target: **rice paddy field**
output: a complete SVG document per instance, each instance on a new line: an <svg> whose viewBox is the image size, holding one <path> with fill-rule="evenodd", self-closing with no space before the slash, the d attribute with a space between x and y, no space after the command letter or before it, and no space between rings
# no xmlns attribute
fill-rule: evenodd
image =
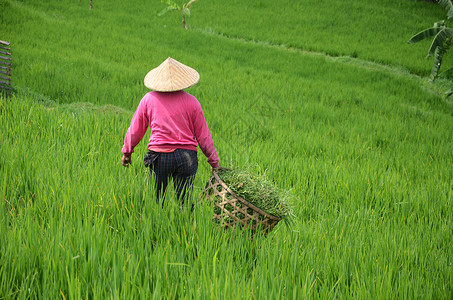
<svg viewBox="0 0 453 300"><path fill-rule="evenodd" d="M413 34L446 17L444 10L431 2L410 0L326 1L303 0L199 1L193 5L186 32L177 11L157 16L166 6L159 1L93 0L93 10L89 9L89 0L0 0L0 39L12 43L14 94L0 97L0 299L321 299L344 298L373 299L453 299L453 101L442 94L451 84L440 80L432 84L427 81L432 61L425 58L430 41L410 45L406 43ZM137 146L130 169L121 166L121 149L125 133L139 101L147 91L142 82L146 73L170 56L198 70L202 80L188 91L200 100L223 167L249 167L292 195L295 219L289 228L282 222L266 236L223 230L212 222L213 203L199 201L199 196L212 170L199 150L200 164L190 202L196 205L193 211L176 203L173 189L168 190L164 207L155 202L153 184L142 162L147 149L144 141ZM451 65L448 54L443 64Z"/></svg>

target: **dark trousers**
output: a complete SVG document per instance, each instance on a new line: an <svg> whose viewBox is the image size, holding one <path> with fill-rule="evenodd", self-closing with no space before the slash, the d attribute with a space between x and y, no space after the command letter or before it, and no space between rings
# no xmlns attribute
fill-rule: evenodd
<svg viewBox="0 0 453 300"><path fill-rule="evenodd" d="M151 151L147 153L144 160L145 166L148 166L150 170L150 178L153 178L153 172L155 177L156 199L159 204L162 197L162 206L163 204L163 196L167 188L169 179L172 178L177 197L183 204L190 194L193 189L193 184L198 167L197 151L182 149L177 149L173 152L169 153L162 153Z"/></svg>

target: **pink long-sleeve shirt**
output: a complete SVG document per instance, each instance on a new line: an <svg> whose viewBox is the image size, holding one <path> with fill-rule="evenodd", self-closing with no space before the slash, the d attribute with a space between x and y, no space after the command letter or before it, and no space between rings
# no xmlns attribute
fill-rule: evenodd
<svg viewBox="0 0 453 300"><path fill-rule="evenodd" d="M197 150L197 142L204 154L208 159L208 163L214 168L219 167L219 159L207 124L200 104L196 98L185 91L167 92L159 92L153 91L146 94L142 99L132 119L131 124L126 133L122 150L122 153L127 154L133 153L135 147L142 139L149 126L151 129L151 134L148 145L148 149L153 150L157 149L161 152L170 152L178 148L182 149Z"/></svg>

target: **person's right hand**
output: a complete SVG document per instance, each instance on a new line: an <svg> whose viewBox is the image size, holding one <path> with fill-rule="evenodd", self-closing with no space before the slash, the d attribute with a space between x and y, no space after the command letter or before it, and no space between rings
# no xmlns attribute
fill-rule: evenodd
<svg viewBox="0 0 453 300"><path fill-rule="evenodd" d="M122 165L125 167L129 167L129 164L131 164L131 155L123 154L123 156L121 160L122 160Z"/></svg>

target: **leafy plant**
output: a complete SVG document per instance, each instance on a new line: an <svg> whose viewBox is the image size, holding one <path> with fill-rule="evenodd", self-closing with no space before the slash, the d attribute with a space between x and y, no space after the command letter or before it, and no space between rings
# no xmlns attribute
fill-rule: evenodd
<svg viewBox="0 0 453 300"><path fill-rule="evenodd" d="M291 202L289 193L278 188L263 175L252 173L250 169L246 167L231 170L229 169L221 169L217 172L219 176L237 196L239 196L268 213L274 216L279 217L286 221L290 221L290 218L294 217L291 206Z"/></svg>
<svg viewBox="0 0 453 300"><path fill-rule="evenodd" d="M186 16L190 16L191 14L190 7L198 0L191 0L186 3L179 5L173 1L171 0L161 0L161 2L167 4L167 7L158 14L158 16L161 16L172 10L178 10L182 17L183 28L184 27L186 31L188 29L186 21Z"/></svg>
<svg viewBox="0 0 453 300"><path fill-rule="evenodd" d="M447 52L450 48L452 40L453 34L453 28L447 27L445 20L442 20L434 23L433 27L424 30L414 35L408 42L412 44L418 42L427 38L434 37L429 49L427 57L434 56L433 64L430 76L430 80L433 81L438 77L443 57ZM443 7L447 12L447 19L453 18L453 5L450 0L437 0L435 2ZM451 68L442 73L446 75L451 72Z"/></svg>

